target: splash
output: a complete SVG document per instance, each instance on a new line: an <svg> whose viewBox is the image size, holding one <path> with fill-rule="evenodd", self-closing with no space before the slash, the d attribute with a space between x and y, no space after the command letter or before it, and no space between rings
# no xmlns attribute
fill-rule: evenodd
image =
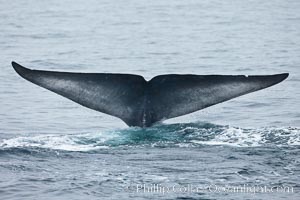
<svg viewBox="0 0 300 200"><path fill-rule="evenodd" d="M270 128L246 129L235 127L217 125L199 122L198 123L162 125L158 125L147 129L137 128L130 128L119 130L115 130L97 133L92 133L65 135L43 135L13 138L4 140L0 142L0 149L15 148L39 148L59 150L70 151L92 151L105 148L126 147L185 147L197 147L205 145L221 145L239 147L276 146L287 146L300 145L300 129L296 128Z"/></svg>

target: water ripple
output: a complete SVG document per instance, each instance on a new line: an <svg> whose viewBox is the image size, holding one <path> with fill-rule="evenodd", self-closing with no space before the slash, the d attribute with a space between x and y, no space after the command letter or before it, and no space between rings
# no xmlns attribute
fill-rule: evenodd
<svg viewBox="0 0 300 200"><path fill-rule="evenodd" d="M103 149L121 147L162 147L197 147L205 145L220 145L238 147L276 146L282 147L287 146L300 145L300 130L297 128L270 128L246 129L236 127L216 125L208 123L201 123L175 124L168 125L164 124L145 129L141 128L131 128L116 130L105 131L97 133L89 133L64 135L60 134L42 135L12 138L3 140L0 144L1 151L14 148L18 148L23 151L29 148L37 148L68 151L93 151Z"/></svg>

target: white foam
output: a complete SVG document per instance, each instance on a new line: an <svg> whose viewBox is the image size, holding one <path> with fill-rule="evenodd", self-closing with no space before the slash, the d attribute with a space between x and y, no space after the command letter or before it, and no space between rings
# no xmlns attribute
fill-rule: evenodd
<svg viewBox="0 0 300 200"><path fill-rule="evenodd" d="M232 127L230 127L219 134L214 138L208 141L198 141L194 140L191 142L199 144L216 145L226 145L242 147L253 146L259 146L261 141L262 141L262 136L259 132L251 130L251 131L244 129Z"/></svg>
<svg viewBox="0 0 300 200"><path fill-rule="evenodd" d="M0 143L0 147L5 148L31 147L35 147L52 149L56 150L75 151L88 151L95 150L103 148L108 148L108 146L103 144L106 141L112 138L115 135L103 134L83 134L79 135L43 135L28 137L20 137L9 139L4 140ZM87 144L80 143L80 139L88 139L86 140L93 139L97 141L93 143Z"/></svg>
<svg viewBox="0 0 300 200"><path fill-rule="evenodd" d="M253 147L266 145L289 146L300 145L300 129L296 128L269 128L249 129L245 129L234 127L221 126L209 128L197 127L190 126L188 127L182 127L174 131L176 137L172 134L166 137L161 137L160 140L150 141L146 140L141 142L137 141L131 139L132 133L135 139L137 134L144 134L139 128L137 133L135 129L126 129L126 131L117 130L113 131L98 133L63 135L44 135L21 137L3 140L0 144L0 148L12 148L35 147L58 150L71 151L91 151L99 149L108 148L112 145L116 146L120 145L139 146L145 146L149 145L152 147L174 145L174 144L180 148L186 148L196 146L193 144L216 145L225 145L239 147ZM183 132L185 136L182 137Z"/></svg>
<svg viewBox="0 0 300 200"><path fill-rule="evenodd" d="M292 129L293 128L271 128L249 129L240 129L242 128L229 127L219 134L214 137L213 139L206 141L192 140L191 142L198 144L217 145L226 145L238 147L253 147L265 145L269 143L279 146L296 145L300 145L300 130L296 128ZM277 139L279 142L275 143Z"/></svg>

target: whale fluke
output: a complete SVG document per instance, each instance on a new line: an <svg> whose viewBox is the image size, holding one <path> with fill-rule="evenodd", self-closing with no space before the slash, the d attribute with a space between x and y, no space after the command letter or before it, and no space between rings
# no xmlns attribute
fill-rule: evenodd
<svg viewBox="0 0 300 200"><path fill-rule="evenodd" d="M42 87L52 91L84 106L122 119L127 125L132 126L148 127L159 121L180 116L191 113L242 95L266 88L276 84L282 81L288 77L288 73L272 75L254 76L232 75L198 75L186 74L182 75L176 74L159 75L147 81L141 76L137 75L127 74L97 73L79 73L33 70L24 67L12 61L12 65L17 73L25 79Z"/></svg>

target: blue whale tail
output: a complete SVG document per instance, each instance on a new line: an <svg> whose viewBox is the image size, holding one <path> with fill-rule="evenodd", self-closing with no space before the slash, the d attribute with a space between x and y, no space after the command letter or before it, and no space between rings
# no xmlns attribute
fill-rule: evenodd
<svg viewBox="0 0 300 200"><path fill-rule="evenodd" d="M159 121L185 115L234 98L243 95L269 87L282 81L288 77L288 73L269 75L252 76L234 75L204 75L182 74L169 74L156 76L147 82L141 75L125 74L101 73L78 73L34 70L28 69L12 61L12 66L19 75L25 79L31 82L56 93L84 106L94 110L114 116L123 120L127 125L132 126L148 127Z"/></svg>

